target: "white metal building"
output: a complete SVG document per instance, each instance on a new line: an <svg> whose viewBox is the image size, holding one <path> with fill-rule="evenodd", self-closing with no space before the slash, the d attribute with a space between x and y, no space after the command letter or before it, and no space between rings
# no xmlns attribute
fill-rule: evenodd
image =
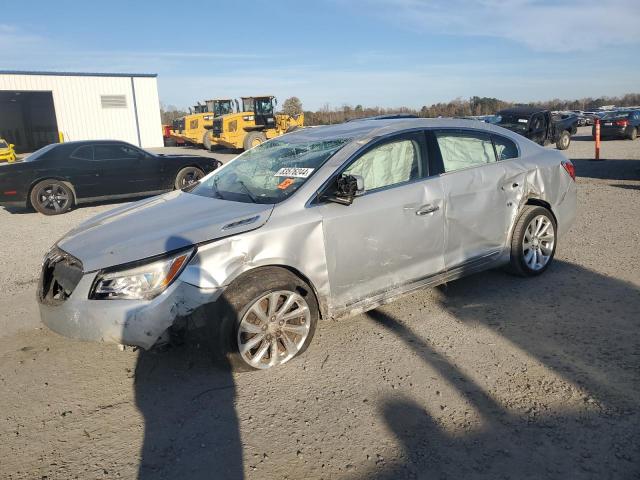
<svg viewBox="0 0 640 480"><path fill-rule="evenodd" d="M163 146L160 111L156 74L121 74L0 71L0 137L16 145L17 151L31 151L53 142L95 139L111 139L122 140L144 148Z"/></svg>

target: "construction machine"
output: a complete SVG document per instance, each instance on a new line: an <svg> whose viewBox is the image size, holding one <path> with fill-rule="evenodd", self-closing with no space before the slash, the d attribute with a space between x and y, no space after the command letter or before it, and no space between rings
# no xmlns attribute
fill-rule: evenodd
<svg viewBox="0 0 640 480"><path fill-rule="evenodd" d="M247 150L262 143L267 140L287 133L303 126L304 122L304 114L290 115L279 113L274 113L277 100L274 96L268 95L265 96L242 97L242 107L241 111L214 118L211 130L211 141L214 146L220 146L233 149L242 149Z"/></svg>
<svg viewBox="0 0 640 480"><path fill-rule="evenodd" d="M178 122L174 123L174 128L170 135L179 142L181 141L189 144L201 146L207 149L211 149L211 139L209 133L214 118L220 116L232 113L240 109L237 100L231 99L214 99L206 101L204 104L199 103L190 109L190 114L183 117Z"/></svg>

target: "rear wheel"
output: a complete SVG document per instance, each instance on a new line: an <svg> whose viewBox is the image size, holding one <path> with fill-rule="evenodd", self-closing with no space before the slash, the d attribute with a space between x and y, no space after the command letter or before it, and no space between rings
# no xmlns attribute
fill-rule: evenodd
<svg viewBox="0 0 640 480"><path fill-rule="evenodd" d="M199 180L204 177L204 172L200 169L196 167L186 167L178 172L175 182L175 189L183 189L191 185Z"/></svg>
<svg viewBox="0 0 640 480"><path fill-rule="evenodd" d="M244 275L225 290L223 297L216 302L209 319L210 338L216 351L226 357L232 369L237 371L262 370L279 366L300 355L307 349L313 337L319 315L318 303L312 289L299 278L285 269L274 267L264 267L255 270Z"/></svg>
<svg viewBox="0 0 640 480"><path fill-rule="evenodd" d="M245 137L243 144L244 150L248 150L265 142L266 138L263 132L249 132Z"/></svg>
<svg viewBox="0 0 640 480"><path fill-rule="evenodd" d="M40 182L34 186L30 194L30 201L32 206L39 212L45 215L56 215L66 213L73 206L74 200L74 196L70 187L63 182L57 180L49 179Z"/></svg>
<svg viewBox="0 0 640 480"><path fill-rule="evenodd" d="M557 149L561 150L565 150L569 148L570 142L571 140L571 136L569 132L565 130L561 133L560 137L556 143L556 145Z"/></svg>
<svg viewBox="0 0 640 480"><path fill-rule="evenodd" d="M528 205L523 208L514 228L511 245L511 256L509 270L513 273L522 276L534 276L543 273L551 263L555 254L557 225L550 211L543 207Z"/></svg>

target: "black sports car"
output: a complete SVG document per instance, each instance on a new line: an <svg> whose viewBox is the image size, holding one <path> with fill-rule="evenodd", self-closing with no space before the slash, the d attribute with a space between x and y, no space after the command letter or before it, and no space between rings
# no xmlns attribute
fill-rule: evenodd
<svg viewBox="0 0 640 480"><path fill-rule="evenodd" d="M46 215L63 214L76 204L106 199L117 199L152 195L187 187L220 166L221 162L215 159L201 156L153 154L122 141L78 141L45 146L20 162L0 167L0 205L30 207Z"/></svg>

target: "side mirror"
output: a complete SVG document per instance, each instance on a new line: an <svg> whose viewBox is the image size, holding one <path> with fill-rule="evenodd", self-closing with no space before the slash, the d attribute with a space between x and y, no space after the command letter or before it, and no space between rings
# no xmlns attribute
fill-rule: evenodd
<svg viewBox="0 0 640 480"><path fill-rule="evenodd" d="M342 175L336 179L336 187L334 195L327 196L327 200L344 205L351 205L355 197L364 194L365 190L363 177L359 175Z"/></svg>
<svg viewBox="0 0 640 480"><path fill-rule="evenodd" d="M9 148L12 149L15 147L15 144L9 144Z"/></svg>

